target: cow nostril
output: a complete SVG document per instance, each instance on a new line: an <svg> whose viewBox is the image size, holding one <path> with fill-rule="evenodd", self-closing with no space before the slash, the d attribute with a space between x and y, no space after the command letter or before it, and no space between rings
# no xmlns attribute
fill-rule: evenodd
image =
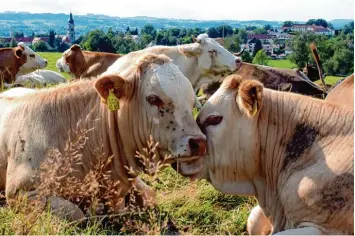
<svg viewBox="0 0 355 236"><path fill-rule="evenodd" d="M201 138L190 138L189 141L188 141L191 152L191 156L200 156L205 155L207 147L206 140Z"/></svg>
<svg viewBox="0 0 355 236"><path fill-rule="evenodd" d="M234 61L238 64L241 64L242 62L243 61L239 58L238 58Z"/></svg>

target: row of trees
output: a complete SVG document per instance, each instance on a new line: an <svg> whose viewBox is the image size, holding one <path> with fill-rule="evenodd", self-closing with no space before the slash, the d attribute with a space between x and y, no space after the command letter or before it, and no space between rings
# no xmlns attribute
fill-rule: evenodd
<svg viewBox="0 0 355 236"><path fill-rule="evenodd" d="M340 34L335 37L329 37L322 35L317 35L306 33L300 34L296 34L288 43L291 48L293 52L288 59L296 64L300 68L304 67L307 62L310 63L315 64L315 63L310 50L309 45L311 42L315 42L325 71L329 75L346 75L350 73L354 70L354 23L352 22L343 27Z"/></svg>

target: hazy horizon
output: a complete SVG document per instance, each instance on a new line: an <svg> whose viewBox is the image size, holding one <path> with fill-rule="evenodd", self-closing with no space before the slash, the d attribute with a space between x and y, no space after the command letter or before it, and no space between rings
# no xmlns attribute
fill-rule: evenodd
<svg viewBox="0 0 355 236"><path fill-rule="evenodd" d="M248 4L244 1L239 1L219 0L217 4L211 1L202 3L201 1L180 0L179 2L167 2L163 0L152 0L148 2L139 0L123 1L119 3L112 0L101 0L99 5L97 1L91 0L63 0L54 2L50 2L46 0L13 0L2 3L1 14L7 11L18 12L41 13L59 13L68 14L71 10L74 15L85 15L89 14L104 15L116 17L133 17L142 16L162 18L187 19L194 20L237 20L244 21L253 20L276 21L284 21L288 20L295 21L306 21L312 18L322 18L328 21L335 19L354 19L354 2L351 0L342 0L340 5L338 0L329 0L325 1L319 0L289 0L286 2L274 0L265 1L261 0L254 0L252 4ZM116 4L119 7L111 7ZM138 4L141 7L137 8Z"/></svg>

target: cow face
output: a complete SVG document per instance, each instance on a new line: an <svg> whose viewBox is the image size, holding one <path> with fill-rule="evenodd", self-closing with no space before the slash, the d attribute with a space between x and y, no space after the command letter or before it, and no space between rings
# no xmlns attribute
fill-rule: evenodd
<svg viewBox="0 0 355 236"><path fill-rule="evenodd" d="M200 34L195 40L194 38L195 44L183 45L180 48L181 51L187 55L192 54L198 57L198 65L200 72L202 76L197 87L201 86L202 84L207 83L214 82L224 78L226 76L233 73L240 67L242 60L238 57L235 56L227 50L214 40L210 38L205 34Z"/></svg>
<svg viewBox="0 0 355 236"><path fill-rule="evenodd" d="M159 142L159 151L160 155L171 154L172 158L168 162L174 162L173 166L182 174L191 177L200 171L202 163L197 156L202 156L205 154L207 145L205 135L202 133L193 117L193 108L195 101L195 97L192 86L188 79L178 70L177 66L172 63L168 57L162 55L158 56L154 54L146 54L143 58L138 60L138 70L139 78L134 80L135 82L124 79L116 75L106 75L99 78L95 85L100 95L103 99L107 99L108 93L108 88L115 88L115 94L120 100L120 105L119 114L130 116L132 124L120 124L120 131L127 132L134 134L135 138L134 143L139 143L138 147L144 144L151 134L155 141ZM120 74L124 77L129 75L124 71ZM125 98L130 100L127 103L121 102Z"/></svg>
<svg viewBox="0 0 355 236"><path fill-rule="evenodd" d="M258 131L256 127L258 114L262 104L262 95L263 87L260 82L253 80L242 80L240 76L232 75L225 79L222 85L203 107L197 119L198 124L206 136L208 143L208 152L205 159L205 170L200 174L207 179L219 190L225 193L232 193L237 188L240 193L250 194L254 191L251 182L257 167L256 144Z"/></svg>
<svg viewBox="0 0 355 236"><path fill-rule="evenodd" d="M56 65L56 66L59 71L59 72L63 72L70 73L71 72L69 67L67 63L65 61L64 57L65 53L66 53L71 49L69 49L65 51L60 59L57 60Z"/></svg>
<svg viewBox="0 0 355 236"><path fill-rule="evenodd" d="M23 49L24 53L27 57L26 63L25 63L20 67L19 74L26 74L34 71L38 69L42 69L46 67L47 65L47 60L44 59L37 54L31 49L22 42L21 42L17 44L19 45L18 46Z"/></svg>

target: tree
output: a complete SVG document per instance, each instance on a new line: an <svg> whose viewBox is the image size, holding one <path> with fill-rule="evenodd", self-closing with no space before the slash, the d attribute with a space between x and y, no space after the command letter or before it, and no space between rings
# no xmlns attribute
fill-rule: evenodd
<svg viewBox="0 0 355 236"><path fill-rule="evenodd" d="M14 32L14 33L13 37L17 38L20 37L24 37L24 34L21 32Z"/></svg>
<svg viewBox="0 0 355 236"><path fill-rule="evenodd" d="M10 42L9 45L9 47L17 47L18 43L14 37L13 37Z"/></svg>
<svg viewBox="0 0 355 236"><path fill-rule="evenodd" d="M244 29L239 29L237 36L239 37L241 43L246 43L247 41L247 39L248 35L246 30Z"/></svg>
<svg viewBox="0 0 355 236"><path fill-rule="evenodd" d="M251 63L253 61L253 57L252 56L248 51L244 51L242 55L241 56L243 62Z"/></svg>
<svg viewBox="0 0 355 236"><path fill-rule="evenodd" d="M38 41L32 45L33 50L35 51L42 52L46 52L50 51L50 49L49 45L45 42L41 40Z"/></svg>
<svg viewBox="0 0 355 236"><path fill-rule="evenodd" d="M254 32L252 33L257 34L267 34L267 30L264 28L258 28L252 31Z"/></svg>
<svg viewBox="0 0 355 236"><path fill-rule="evenodd" d="M271 30L272 29L271 25L267 24L266 26L265 24L263 28L266 30Z"/></svg>
<svg viewBox="0 0 355 236"><path fill-rule="evenodd" d="M96 30L89 32L86 39L82 43L84 49L86 50L93 51L108 52L115 53L116 51L110 38L101 30Z"/></svg>
<svg viewBox="0 0 355 236"><path fill-rule="evenodd" d="M258 51L262 49L263 49L262 45L260 40L256 39L256 42L254 47L253 56L255 57Z"/></svg>
<svg viewBox="0 0 355 236"><path fill-rule="evenodd" d="M141 29L141 33L142 35L146 34L152 36L154 38L156 37L156 33L157 33L155 28L154 28L152 24L147 24Z"/></svg>
<svg viewBox="0 0 355 236"><path fill-rule="evenodd" d="M293 26L294 23L291 21L285 21L284 23L283 21L282 27L289 27Z"/></svg>
<svg viewBox="0 0 355 236"><path fill-rule="evenodd" d="M313 35L306 33L302 33L304 34L296 34L290 42L290 46L293 52L289 55L288 59L292 62L296 64L299 68L303 68L308 61L309 63L310 57L309 42L313 41Z"/></svg>
<svg viewBox="0 0 355 236"><path fill-rule="evenodd" d="M342 32L344 32L344 34L353 34L354 32L354 21L353 21L349 23L344 26L343 25Z"/></svg>
<svg viewBox="0 0 355 236"><path fill-rule="evenodd" d="M258 51L255 56L252 62L254 64L264 65L268 65L269 59L269 58L266 53L266 52L262 49Z"/></svg>
<svg viewBox="0 0 355 236"><path fill-rule="evenodd" d="M326 20L322 19L309 19L306 23L306 24L311 25L316 24L314 25L322 26L326 28L328 27L328 22Z"/></svg>
<svg viewBox="0 0 355 236"><path fill-rule="evenodd" d="M126 29L126 33L131 33L131 32L129 25Z"/></svg>
<svg viewBox="0 0 355 236"><path fill-rule="evenodd" d="M138 35L138 29L136 28L133 30L131 30L131 35Z"/></svg>
<svg viewBox="0 0 355 236"><path fill-rule="evenodd" d="M49 39L48 43L53 49L55 47L54 43L55 45L55 32L52 30L50 30L49 33Z"/></svg>
<svg viewBox="0 0 355 236"><path fill-rule="evenodd" d="M211 38L217 38L219 36L218 33L217 29L214 27L210 27L207 31L208 36Z"/></svg>
<svg viewBox="0 0 355 236"><path fill-rule="evenodd" d="M216 28L218 35L217 37L227 37L233 35L233 28L231 26L227 25L223 25L219 26Z"/></svg>

